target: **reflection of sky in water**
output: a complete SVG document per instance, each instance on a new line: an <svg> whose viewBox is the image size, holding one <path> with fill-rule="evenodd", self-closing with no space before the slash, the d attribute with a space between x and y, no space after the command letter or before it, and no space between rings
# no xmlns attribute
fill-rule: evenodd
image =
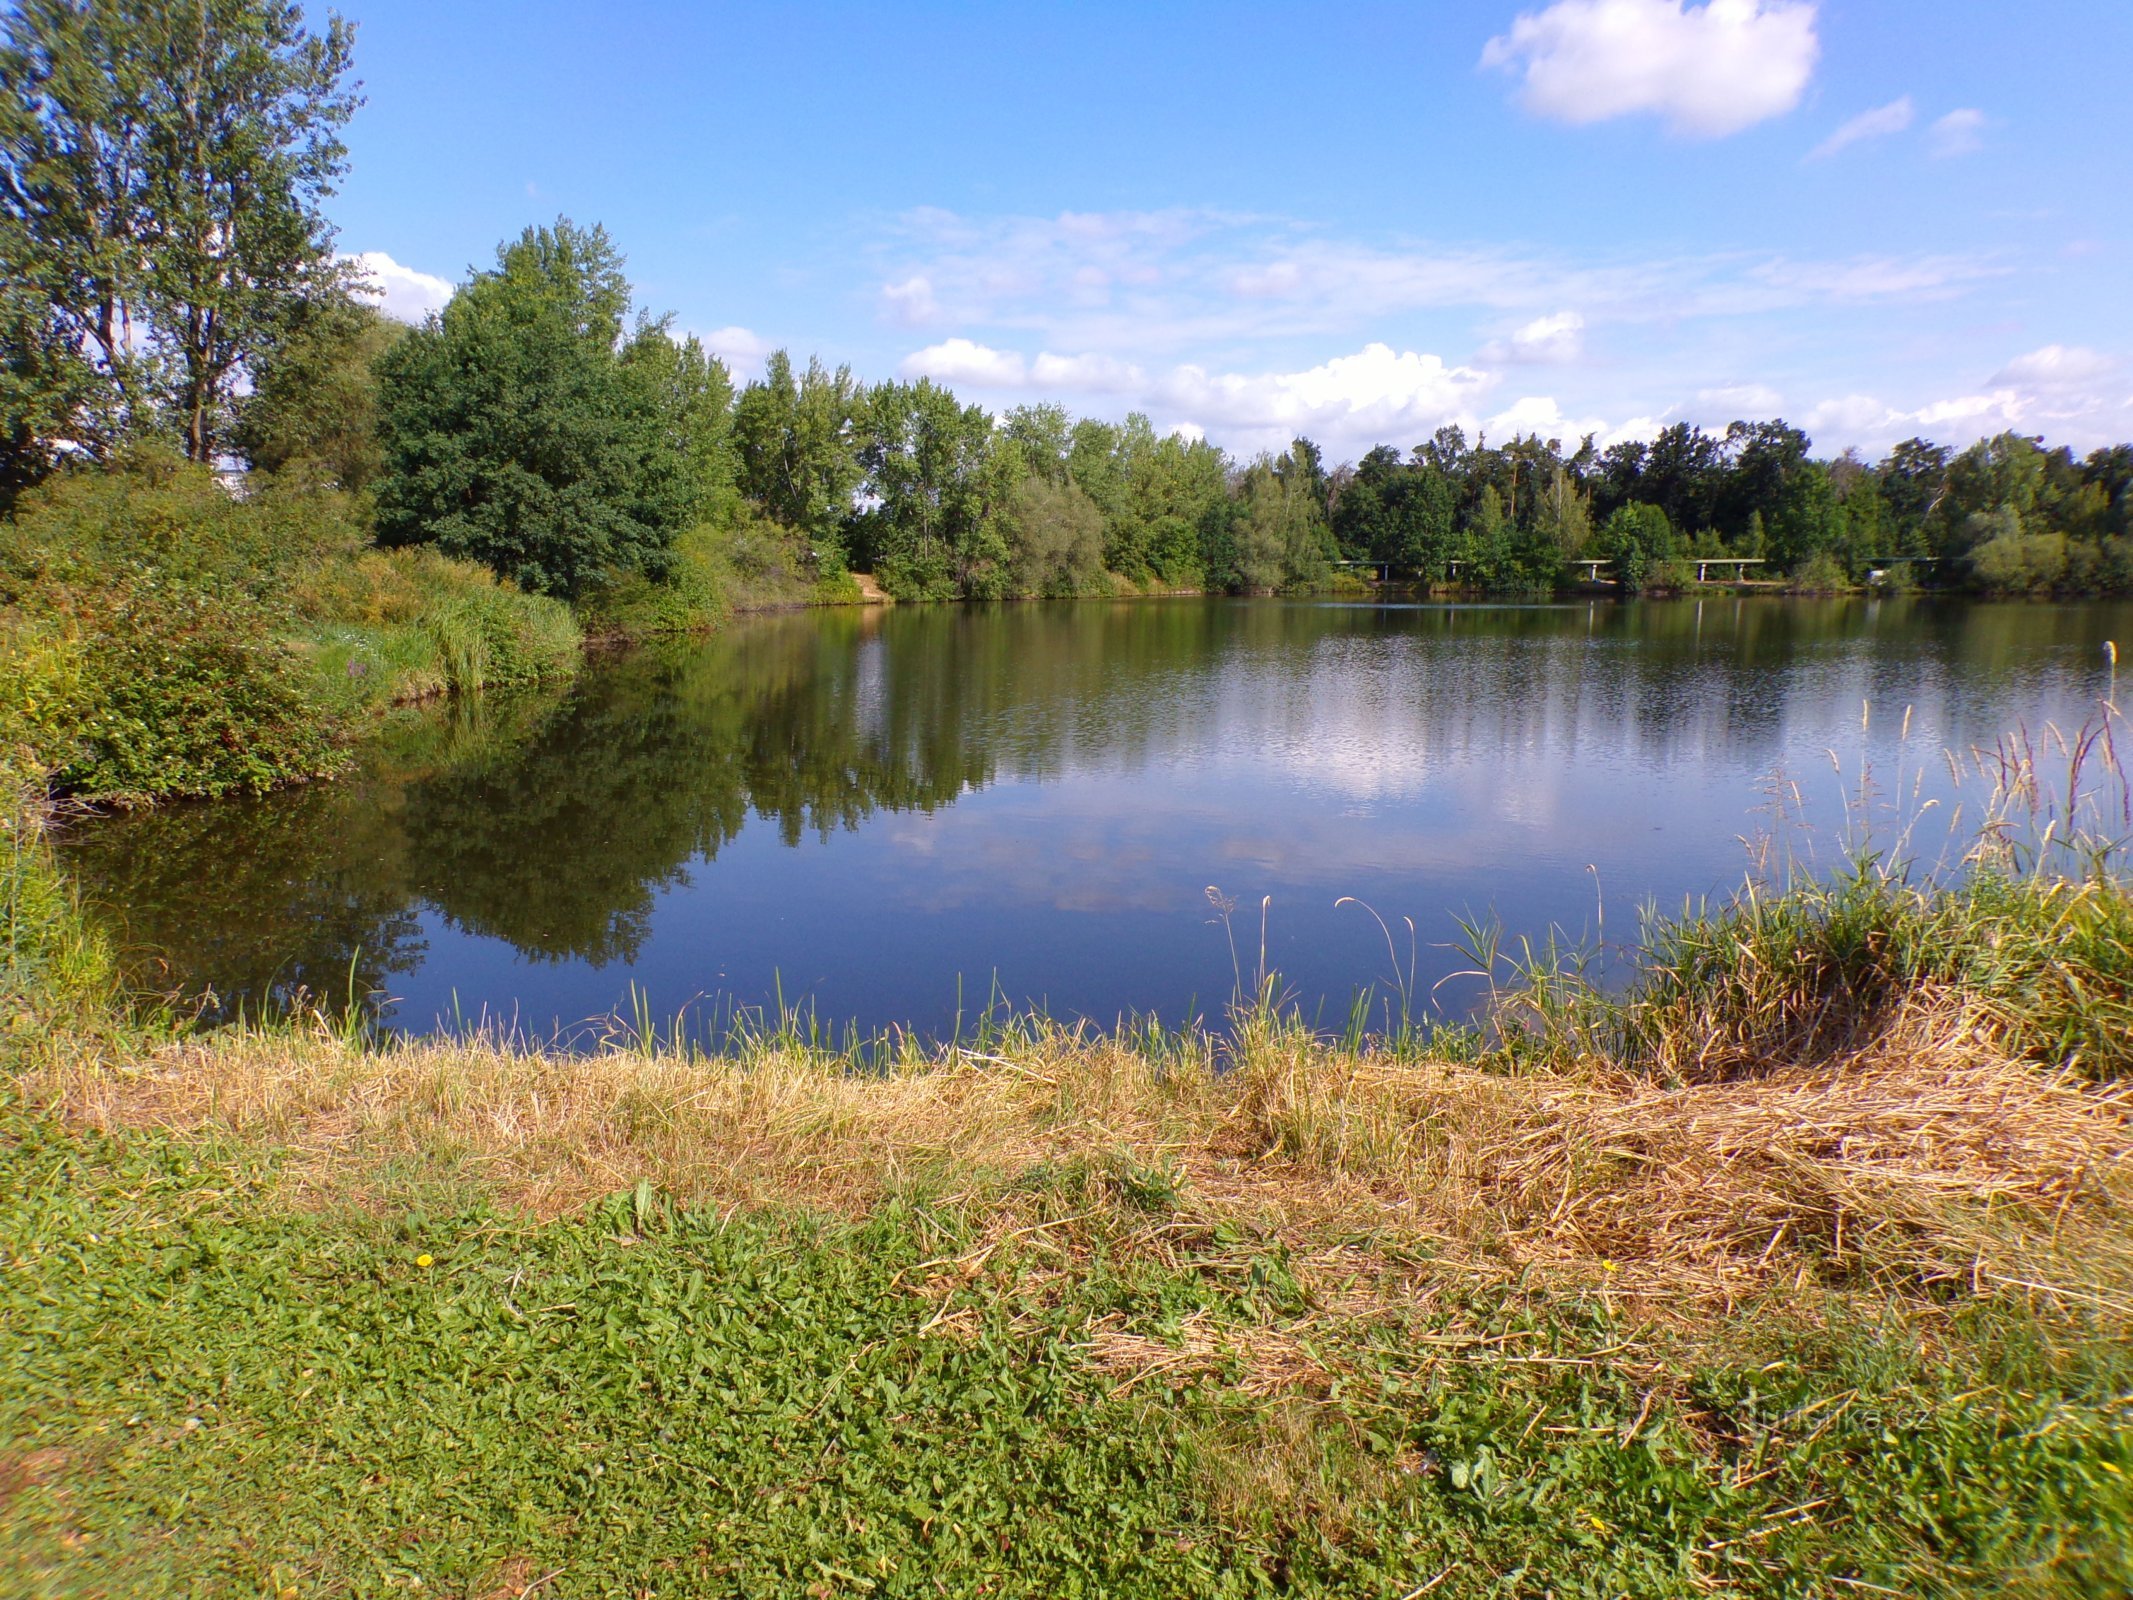
<svg viewBox="0 0 2133 1600"><path fill-rule="evenodd" d="M1955 789L1941 751L1991 741L2011 725L2078 724L2102 687L2100 640L2133 637L2128 608L1790 606L1728 601L1666 607L1378 608L1267 605L913 612L866 624L782 618L657 676L594 676L532 741L470 778L418 779L363 812L413 818L360 847L301 841L387 910L416 913L414 952L381 979L404 1026L488 1012L541 1032L624 1006L632 982L664 1013L709 994L750 1005L808 999L826 1019L942 1027L981 1004L995 977L1006 997L1109 1023L1122 1012L1218 1007L1233 983L1228 942L1203 893L1212 884L1236 900L1235 935L1247 969L1256 959L1263 896L1270 957L1307 1008L1342 1015L1354 987L1386 976L1383 934L1345 895L1418 925L1423 989L1467 964L1447 948L1459 915L1495 916L1511 934L1590 933L1632 934L1639 905L1729 892L1749 867L1748 840L1777 826L1767 795L1776 772L1796 781L1815 829L1782 836L1827 862L1841 847L1848 792L1866 763L1882 788L1877 818L1933 800L1944 821L1984 798L1976 778ZM516 903L482 876L566 867L583 851L609 852L599 883L558 895L557 921L622 929L629 937L549 949L539 919L497 929ZM765 809L860 795L853 826L793 832ZM714 772L735 789L710 832L689 807ZM128 851L83 849L86 881L123 884ZM484 849L453 847L473 816L502 830ZM307 920L294 911L255 942L302 942ZM613 787L569 806L571 786L595 769ZM317 838L350 837L349 813L320 812ZM134 891L135 927L158 924L153 894ZM169 910L159 925L182 945L187 911ZM1929 825L1913 847L1931 857L1945 837ZM508 812L538 797L519 836ZM406 851L398 879L377 864Z"/></svg>

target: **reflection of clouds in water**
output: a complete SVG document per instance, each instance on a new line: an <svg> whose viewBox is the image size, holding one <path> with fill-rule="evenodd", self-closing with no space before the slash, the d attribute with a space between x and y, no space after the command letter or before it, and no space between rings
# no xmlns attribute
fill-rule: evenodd
<svg viewBox="0 0 2133 1600"><path fill-rule="evenodd" d="M896 854L924 862L922 874L903 878L896 899L914 911L934 912L979 906L1090 913L1171 912L1186 902L1184 887L1163 866L1166 854L1154 836L1177 825L1173 817L1116 815L1100 821L1083 809L1044 804L1036 807L975 806L952 812L897 818L885 831ZM1060 785L1021 791L1051 798Z"/></svg>
<svg viewBox="0 0 2133 1600"><path fill-rule="evenodd" d="M1409 899L1424 896L1430 884L1459 884L1462 896L1487 889L1490 876L1574 870L1630 847L1642 851L1651 826L1649 807L1634 793L1604 789L1582 796L1571 823L1560 820L1561 794L1522 783L1520 807L1502 806L1499 773L1470 767L1439 773L1429 805L1383 809L1361 823L1343 807L1298 808L1293 788L1214 777L1157 787L1100 775L1004 786L937 815L897 817L882 829L883 843L907 868L874 888L914 911L1013 907L1066 912L1197 912L1210 879L1238 892L1337 897L1397 881Z"/></svg>

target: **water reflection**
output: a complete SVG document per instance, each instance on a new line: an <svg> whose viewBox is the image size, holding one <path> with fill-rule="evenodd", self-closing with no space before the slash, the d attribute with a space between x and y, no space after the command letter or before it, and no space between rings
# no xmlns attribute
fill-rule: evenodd
<svg viewBox="0 0 2133 1600"><path fill-rule="evenodd" d="M1992 738L2014 722L2079 721L2102 688L2102 641L2133 638L2128 608L1726 600L1638 606L1473 607L1186 602L819 613L753 620L709 641L664 646L598 664L565 693L400 717L349 781L249 802L167 809L71 829L65 856L149 981L248 1005L287 994L391 993L403 1026L489 1007L540 1031L618 1006L634 980L666 1008L711 991L748 1003L811 994L829 1016L941 1026L996 978L1009 996L1099 1018L1219 1001L1231 983L1226 942L1205 924L1204 886L1277 899L1273 954L1304 998L1334 1005L1385 965L1375 929L1331 902L1354 893L1442 938L1451 913L1493 909L1514 932L1593 922L1596 878L1619 903L1716 891L1736 880L1772 772L1833 797L1829 752L1951 800L1937 751ZM1426 974L1452 971L1453 956L1424 950Z"/></svg>

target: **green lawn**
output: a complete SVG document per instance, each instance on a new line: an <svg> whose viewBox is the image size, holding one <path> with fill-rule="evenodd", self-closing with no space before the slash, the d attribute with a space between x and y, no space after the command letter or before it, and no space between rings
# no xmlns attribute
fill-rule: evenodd
<svg viewBox="0 0 2133 1600"><path fill-rule="evenodd" d="M938 1269L973 1246L956 1208L894 1200L862 1222L672 1213L647 1187L563 1220L537 1224L492 1210L472 1183L414 1173L375 1207L296 1205L277 1185L275 1152L130 1134L116 1141L16 1110L0 1143L0 1591L10 1595L1208 1595L2123 1594L2133 1582L2133 1357L2109 1339L1975 1309L1781 1333L1778 1318L1743 1315L1717 1359L1628 1326L1600 1297L1456 1296L1370 1317L1326 1317L1269 1244L1220 1229L1156 1259L1129 1244L1169 1201L1158 1185L1068 1265L1008 1240L969 1278ZM1178 1365L1106 1361L1100 1333L1180 1347ZM1267 1383L1251 1352L1271 1339L1292 1356L1286 1378Z"/></svg>

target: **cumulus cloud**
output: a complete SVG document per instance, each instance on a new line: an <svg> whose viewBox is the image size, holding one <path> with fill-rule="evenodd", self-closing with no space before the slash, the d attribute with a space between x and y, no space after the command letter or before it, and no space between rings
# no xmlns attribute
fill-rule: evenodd
<svg viewBox="0 0 2133 1600"><path fill-rule="evenodd" d="M1984 131L1989 121L1982 111L1972 108L1963 108L1951 112L1936 120L1931 126L1931 148L1935 156L1945 158L1970 154L1982 148Z"/></svg>
<svg viewBox="0 0 2133 1600"><path fill-rule="evenodd" d="M899 374L908 379L927 377L946 384L964 383L983 388L1022 388L1029 379L1028 364L1020 353L996 349L962 337L954 337L912 353L899 364Z"/></svg>
<svg viewBox="0 0 2133 1600"><path fill-rule="evenodd" d="M2051 344L2013 359L1989 380L1992 384L2056 391L2089 386L2111 378L2118 372L2121 363L2098 351L2086 347Z"/></svg>
<svg viewBox="0 0 2133 1600"><path fill-rule="evenodd" d="M344 254L340 259L354 266L360 277L359 291L373 299L384 314L409 323L420 323L429 313L441 310L455 292L451 280L404 266L383 250Z"/></svg>
<svg viewBox="0 0 2133 1600"><path fill-rule="evenodd" d="M1490 342L1480 353L1483 360L1520 363L1560 363L1574 361L1582 353L1585 318L1575 311L1563 311L1532 320L1512 332L1507 338Z"/></svg>
<svg viewBox="0 0 2133 1600"><path fill-rule="evenodd" d="M1196 365L1181 365L1156 385L1156 395L1166 410L1191 417L1202 425L1226 425L1261 438L1300 433L1345 439L1423 438L1443 423L1471 416L1471 403L1494 382L1490 375L1474 368L1449 366L1437 355L1395 350L1383 343L1371 343L1355 354L1340 356L1303 371L1250 374L1212 373Z"/></svg>
<svg viewBox="0 0 2133 1600"><path fill-rule="evenodd" d="M1742 383L1706 388L1698 391L1696 398L1699 411L1708 418L1730 422L1735 420L1768 418L1777 415L1783 404L1782 395L1764 384Z"/></svg>
<svg viewBox="0 0 2133 1600"><path fill-rule="evenodd" d="M722 360L736 378L746 380L760 376L766 359L777 347L772 341L744 327L730 325L697 335L705 348Z"/></svg>
<svg viewBox="0 0 2133 1600"><path fill-rule="evenodd" d="M1915 120L1915 106L1910 96L1906 95L1886 105L1863 112L1842 124L1809 154L1809 160L1826 159L1853 144L1902 132L1909 128Z"/></svg>
<svg viewBox="0 0 2133 1600"><path fill-rule="evenodd" d="M1472 367L1450 365L1437 356L1374 343L1316 366L1296 371L1220 372L1190 363L1152 374L1133 364L1102 355L1025 354L956 337L911 353L898 367L904 378L929 377L982 390L1117 396L1130 408L1149 413L1161 428L1191 437L1211 436L1238 456L1280 447L1299 434L1309 435L1337 457L1389 440L1417 443L1448 421L1474 427L1477 402L1495 383L1494 375Z"/></svg>
<svg viewBox="0 0 2133 1600"><path fill-rule="evenodd" d="M1045 352L1038 355L1030 369L1032 381L1036 386L1087 393L1094 392L1113 393L1130 391L1145 382L1142 370L1135 364L1100 354L1065 356Z"/></svg>
<svg viewBox="0 0 2133 1600"><path fill-rule="evenodd" d="M2124 393L2123 362L2089 348L2049 345L2009 360L1977 390L1908 406L1890 404L1879 397L1854 393L1827 400L1810 411L1805 425L1821 447L1883 449L1907 436L1920 435L1958 446L2006 430L2046 435L2054 442L2085 448L2133 435L2133 398Z"/></svg>
<svg viewBox="0 0 2133 1600"><path fill-rule="evenodd" d="M1560 0L1543 11L1518 15L1508 33L1489 39L1480 63L1521 75L1520 102L1535 114L1579 125L1640 113L1660 115L1678 133L1707 137L1725 136L1790 110L1799 102L1819 54L1815 5L1808 0L1711 0L1700 6L1677 0Z"/></svg>

